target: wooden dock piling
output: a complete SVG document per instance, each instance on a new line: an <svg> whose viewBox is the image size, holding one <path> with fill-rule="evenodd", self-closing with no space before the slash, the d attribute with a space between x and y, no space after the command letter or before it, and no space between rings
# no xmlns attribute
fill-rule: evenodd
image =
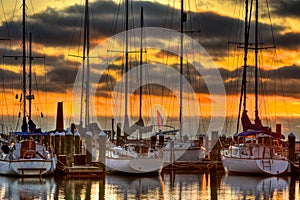
<svg viewBox="0 0 300 200"><path fill-rule="evenodd" d="M65 138L66 148L66 156L67 154L66 161L66 165L69 167L71 167L73 162L73 136L72 132L68 131L66 134Z"/></svg>
<svg viewBox="0 0 300 200"><path fill-rule="evenodd" d="M77 130L74 134L74 144L75 150L74 148L74 153L77 154L81 153L80 148L81 145L80 140L80 135L78 131Z"/></svg>

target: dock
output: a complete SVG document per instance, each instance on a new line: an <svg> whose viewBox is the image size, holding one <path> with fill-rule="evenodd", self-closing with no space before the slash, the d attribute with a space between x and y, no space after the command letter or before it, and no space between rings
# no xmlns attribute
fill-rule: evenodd
<svg viewBox="0 0 300 200"><path fill-rule="evenodd" d="M96 178L104 176L105 172L105 167L99 164L99 162L90 162L88 165L85 161L86 159L86 155L76 155L75 153L74 157L74 161L70 167L66 163L66 156L61 154L58 158L57 163L56 174L61 175L68 177L74 177L78 178L83 177L93 178L94 177Z"/></svg>
<svg viewBox="0 0 300 200"><path fill-rule="evenodd" d="M104 176L105 171L104 170L103 168L97 166L89 165L73 165L75 166L60 168L59 166L57 169L57 174L61 174L67 177L87 177L91 178L94 177L96 178Z"/></svg>
<svg viewBox="0 0 300 200"><path fill-rule="evenodd" d="M213 161L208 159L204 159L201 161L190 161L186 162L176 161L173 163L163 168L163 172L173 171L178 172L208 172L212 170L223 171L224 171L224 169L221 161Z"/></svg>

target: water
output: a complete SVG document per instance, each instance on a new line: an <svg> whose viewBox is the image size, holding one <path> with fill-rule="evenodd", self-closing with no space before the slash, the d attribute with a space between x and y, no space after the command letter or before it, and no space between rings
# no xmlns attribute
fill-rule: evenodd
<svg viewBox="0 0 300 200"><path fill-rule="evenodd" d="M225 200L237 199L300 199L299 179L286 176L278 177L243 176L220 174L208 174L204 173L194 174L177 174L165 173L160 176L154 176L141 178L132 176L108 175L102 179L82 179L52 178L24 178L24 179L4 177L0 177L0 199L81 199L104 199L108 200L129 199L149 199L153 200L158 199L173 200L181 199L185 200L210 199L227 199Z"/></svg>

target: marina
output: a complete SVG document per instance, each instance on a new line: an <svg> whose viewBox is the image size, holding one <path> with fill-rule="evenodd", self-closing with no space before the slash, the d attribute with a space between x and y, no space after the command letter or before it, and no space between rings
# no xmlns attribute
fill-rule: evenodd
<svg viewBox="0 0 300 200"><path fill-rule="evenodd" d="M84 0L80 3L68 1L36 3L38 10L30 8L36 6L29 0L16 0L14 9L11 3L1 4L3 21L0 25L0 54L4 58L0 65L0 80L2 87L0 94L0 191L0 199L104 199L108 200L129 199L192 199L300 199L300 138L299 85L299 29L295 26L299 21L294 15L284 18L288 12L282 13L283 9L300 6L295 0L286 7L283 3L254 0L203 2L192 3L182 0L178 2L134 1L125 0L115 1L94 1ZM271 12L275 13L275 24L271 19ZM35 27L40 27L44 30L40 32ZM276 36L280 38L277 46ZM1 37L6 34L10 39ZM234 12L232 17L229 10ZM286 19L289 23L283 24ZM228 10L224 9L226 3Z"/></svg>

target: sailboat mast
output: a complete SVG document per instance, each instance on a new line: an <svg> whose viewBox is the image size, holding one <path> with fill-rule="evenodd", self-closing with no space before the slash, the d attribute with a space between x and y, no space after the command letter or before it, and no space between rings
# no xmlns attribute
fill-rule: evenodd
<svg viewBox="0 0 300 200"><path fill-rule="evenodd" d="M141 34L140 38L141 36L140 45L140 84L142 84L142 73L143 57L143 29L144 25L143 20L143 7L141 7L141 19L140 23L142 24L140 24L141 30ZM140 92L139 90L140 94L139 105L140 105L139 112L139 120L142 120L142 85L140 85Z"/></svg>
<svg viewBox="0 0 300 200"><path fill-rule="evenodd" d="M242 84L240 96L239 109L238 113L237 128L236 126L237 130L236 130L238 133L239 129L240 119L242 107L243 105L243 111L246 111L246 104L247 94L246 96L247 89L246 85L247 81L247 62L248 52L249 36L250 22L248 26L248 9L249 1L247 0L245 0L245 19L244 24L245 22L244 33L244 58L243 71Z"/></svg>
<svg viewBox="0 0 300 200"><path fill-rule="evenodd" d="M258 115L258 0L256 0L255 21L255 111L257 117Z"/></svg>
<svg viewBox="0 0 300 200"><path fill-rule="evenodd" d="M23 57L22 55L23 63L23 122L26 122L26 18L26 0L23 0L22 15L22 34L23 52Z"/></svg>
<svg viewBox="0 0 300 200"><path fill-rule="evenodd" d="M33 34L29 33L29 99L28 97L29 103L29 111L28 120L31 120L31 114L32 106L31 108L32 102L32 35Z"/></svg>
<svg viewBox="0 0 300 200"><path fill-rule="evenodd" d="M183 77L183 24L186 20L186 16L184 12L184 0L182 0L181 3L181 11L180 28L180 62L180 105L179 122L180 125L179 130L180 136L180 140L182 140L182 126L183 128L182 119L182 105L183 91L182 85L183 79L182 75Z"/></svg>
<svg viewBox="0 0 300 200"><path fill-rule="evenodd" d="M90 119L89 118L89 93L90 81L89 83L90 75L89 57L89 37L89 31L90 27L89 26L89 17L88 0L86 0L85 13L85 20L84 31L85 39L84 43L86 44L86 56L85 54L87 66L86 85L86 111L85 124L86 130L89 130Z"/></svg>
<svg viewBox="0 0 300 200"><path fill-rule="evenodd" d="M248 7L249 1L247 0L245 1L246 6L245 23L245 32L244 51L244 60L243 83L242 82L243 89L243 110L246 110L247 90L247 86L246 88L247 82L247 67L248 51L249 37L250 21L248 25Z"/></svg>
<svg viewBox="0 0 300 200"><path fill-rule="evenodd" d="M129 30L128 21L128 0L126 0L125 5L125 10L126 14L125 17L125 48L125 73L127 73L128 69L128 35L128 28ZM125 114L124 125L124 129L125 129L129 126L128 113L128 76L126 76L125 81Z"/></svg>
<svg viewBox="0 0 300 200"><path fill-rule="evenodd" d="M88 130L89 122L89 74L90 69L89 68L89 57L88 59L89 51L89 17L88 0L86 0L85 4L84 31L83 42L82 61L83 68L82 77L81 93L80 116L80 127L83 127L83 117L82 115L84 102L83 104L84 94L84 86L86 86L85 99L85 120L84 124L87 131ZM85 68L85 60L86 62L86 71ZM86 72L86 80L85 77L85 70Z"/></svg>

